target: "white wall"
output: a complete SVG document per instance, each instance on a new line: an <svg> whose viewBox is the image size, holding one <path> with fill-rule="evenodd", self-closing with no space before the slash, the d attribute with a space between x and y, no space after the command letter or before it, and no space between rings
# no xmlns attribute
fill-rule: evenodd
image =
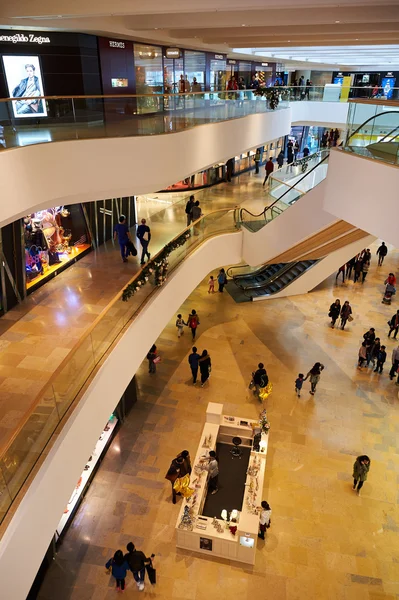
<svg viewBox="0 0 399 600"><path fill-rule="evenodd" d="M347 262L364 248L368 247L374 242L376 238L372 236L365 236L365 237L342 248L333 252L321 260L309 269L285 289L268 297L257 297L253 300L260 301L292 296L307 293L314 289L318 285L325 280L328 275L338 271L339 267Z"/></svg>
<svg viewBox="0 0 399 600"><path fill-rule="evenodd" d="M330 155L328 173L325 183L326 187L323 203L324 210L389 243L395 247L399 247L399 230L396 217L398 202L399 178L399 168L373 159L366 159L334 148Z"/></svg>
<svg viewBox="0 0 399 600"><path fill-rule="evenodd" d="M243 230L243 258L249 265L254 266L271 261L278 255L322 229L339 220L321 208L323 202L326 179L318 185L266 226L254 234L245 228Z"/></svg>
<svg viewBox="0 0 399 600"><path fill-rule="evenodd" d="M185 177L216 163L289 133L291 124L291 108L286 108L273 112L261 113L225 122L202 125L182 132L152 136L75 140L35 145L0 152L0 227L36 210L57 205L142 194L165 188Z"/></svg>
<svg viewBox="0 0 399 600"><path fill-rule="evenodd" d="M290 105L292 112L292 125L312 125L342 127L346 126L349 103L340 102L312 102L304 100L300 101L291 102Z"/></svg>

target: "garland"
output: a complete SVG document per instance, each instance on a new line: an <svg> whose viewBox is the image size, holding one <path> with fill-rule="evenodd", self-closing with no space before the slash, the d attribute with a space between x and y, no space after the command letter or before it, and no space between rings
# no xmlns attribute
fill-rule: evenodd
<svg viewBox="0 0 399 600"><path fill-rule="evenodd" d="M302 166L301 170L303 174L308 168L308 164L314 157L315 159L315 155L319 156L321 152L318 152L311 154L308 156L297 160L292 163L292 166Z"/></svg>
<svg viewBox="0 0 399 600"><path fill-rule="evenodd" d="M252 91L255 96L265 97L269 101L269 105L272 110L276 109L279 103L279 93L280 88L273 87L269 88L264 87L260 87Z"/></svg>
<svg viewBox="0 0 399 600"><path fill-rule="evenodd" d="M166 280L166 274L168 270L168 258L171 253L178 248L184 245L191 236L190 232L186 231L173 241L167 244L155 258L143 268L137 278L124 289L122 293L122 300L126 302L130 298L144 286L148 282L151 275L154 274L154 282L156 286L161 286Z"/></svg>

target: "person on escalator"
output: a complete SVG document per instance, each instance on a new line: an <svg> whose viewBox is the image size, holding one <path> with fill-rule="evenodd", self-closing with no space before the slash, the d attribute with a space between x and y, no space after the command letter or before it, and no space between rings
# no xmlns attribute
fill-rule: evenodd
<svg viewBox="0 0 399 600"><path fill-rule="evenodd" d="M283 167L284 161L284 152L282 151L281 150L277 158L278 167L281 168Z"/></svg>
<svg viewBox="0 0 399 600"><path fill-rule="evenodd" d="M190 226L192 218L191 210L195 203L194 196L195 195L191 195L189 198L189 199L186 204L185 212L187 216L187 227Z"/></svg>
<svg viewBox="0 0 399 600"><path fill-rule="evenodd" d="M309 156L310 152L309 148L306 146L303 150L303 157L305 158Z"/></svg>

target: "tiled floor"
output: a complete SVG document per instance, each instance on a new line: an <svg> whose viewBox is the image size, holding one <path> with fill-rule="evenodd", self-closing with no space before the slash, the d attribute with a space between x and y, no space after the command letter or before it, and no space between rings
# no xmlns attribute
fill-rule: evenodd
<svg viewBox="0 0 399 600"><path fill-rule="evenodd" d="M109 600L115 597L112 578L105 573L104 564L117 548L124 548L131 539L148 554L155 551L158 582L154 588L147 585L142 597L167 600L211 600L223 598L290 600L396 600L399 596L399 511L398 507L399 459L399 411L398 388L389 380L387 364L382 375L357 370L357 354L363 332L373 325L388 348L388 362L395 342L387 339L387 320L398 307L395 299L391 307L381 304L384 277L389 270L398 270L399 252L391 252L383 268L377 269L375 255L365 284L337 284L332 276L312 294L279 300L237 305L228 294L207 295L205 282L187 299L181 311L184 315L195 306L201 317L197 347L208 350L212 359L212 372L208 388L192 387L187 359L192 344L187 333L178 340L173 319L157 342L162 358L155 376L148 375L146 363L138 373L139 401L114 440L46 578L39 600ZM255 419L261 407L248 390L249 374L260 360L264 361L275 390L266 403L271 426L264 493L273 510L272 525L265 542L260 541L254 568L176 550L174 528L179 508L171 503L170 483L163 479L171 458L184 448L196 451L208 401L222 402L226 413ZM350 299L355 321L344 331L329 328L328 308L334 298ZM325 366L315 397L309 395L309 382L305 383L301 399L294 396L293 383L299 371L306 372L319 359ZM371 457L371 471L359 498L351 489L352 464L357 455L365 453ZM140 594L129 575L125 598L132 599Z"/></svg>
<svg viewBox="0 0 399 600"><path fill-rule="evenodd" d="M71 349L110 301L121 291L139 267L139 258L131 259L128 264L122 264L119 253L119 247L110 242L84 258L31 294L25 302L4 315L0 320L0 447L5 443L30 407L36 396ZM261 185L261 175L256 177L251 173L235 178L232 184L224 184L195 193L200 200L205 214L219 208L231 206L244 202L257 202L263 206L265 195ZM139 218L146 217L152 230L151 252L155 253L186 226L185 203L183 199L176 204L163 206L159 211L159 204L140 202L138 214Z"/></svg>

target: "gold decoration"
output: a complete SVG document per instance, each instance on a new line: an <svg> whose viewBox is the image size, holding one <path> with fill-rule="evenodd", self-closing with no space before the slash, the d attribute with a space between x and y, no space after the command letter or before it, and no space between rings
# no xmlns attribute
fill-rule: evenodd
<svg viewBox="0 0 399 600"><path fill-rule="evenodd" d="M259 397L261 400L265 400L269 397L272 392L273 388L273 386L271 382L269 382L266 387L260 389L259 392Z"/></svg>
<svg viewBox="0 0 399 600"><path fill-rule="evenodd" d="M176 492L176 493L180 493L184 498L190 498L194 492L194 489L190 488L189 485L190 481L190 477L188 473L185 476L181 478L177 478L173 486L173 487Z"/></svg>

